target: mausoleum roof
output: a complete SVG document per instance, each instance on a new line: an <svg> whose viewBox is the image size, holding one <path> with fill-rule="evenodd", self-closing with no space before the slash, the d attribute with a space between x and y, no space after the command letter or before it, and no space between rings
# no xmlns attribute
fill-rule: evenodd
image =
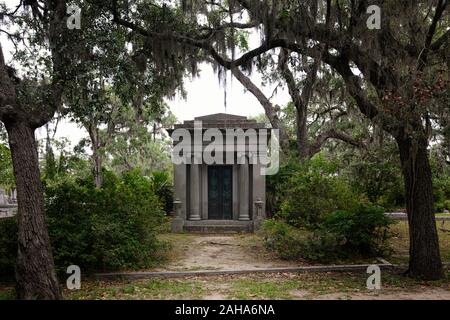
<svg viewBox="0 0 450 320"><path fill-rule="evenodd" d="M253 119L249 119L244 116L235 115L223 113L217 113L213 114L195 117L194 120L187 120L180 124L175 124L174 129L180 128L193 129L194 127L194 121L202 121L202 128L216 128L220 129L233 128L237 128L248 129L252 128L257 129L261 129L265 128L265 123L259 123Z"/></svg>

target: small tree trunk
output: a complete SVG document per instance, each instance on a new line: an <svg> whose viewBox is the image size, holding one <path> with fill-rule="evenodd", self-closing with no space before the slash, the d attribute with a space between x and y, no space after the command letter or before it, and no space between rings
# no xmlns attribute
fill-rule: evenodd
<svg viewBox="0 0 450 320"><path fill-rule="evenodd" d="M18 252L16 268L16 289L18 299L62 299L62 294L56 276L53 257L45 219L43 190L40 175L37 148L33 129L28 124L19 122L5 123L8 133L17 188L18 204Z"/></svg>
<svg viewBox="0 0 450 320"><path fill-rule="evenodd" d="M310 156L307 125L306 113L304 110L300 110L296 107L296 135L297 149L300 161L302 162L308 159Z"/></svg>
<svg viewBox="0 0 450 320"><path fill-rule="evenodd" d="M102 174L102 156L100 153L100 139L98 130L94 124L90 123L89 125L85 126L89 134L91 140L92 150L93 173L94 179L94 183L97 188L101 188L103 183Z"/></svg>
<svg viewBox="0 0 450 320"><path fill-rule="evenodd" d="M396 139L399 147L406 193L406 207L408 215L410 246L410 256L408 274L413 277L421 278L429 280L438 279L443 276L443 272L440 254L439 244L433 207L432 180L426 141L422 141L414 143L409 138L405 139Z"/></svg>
<svg viewBox="0 0 450 320"><path fill-rule="evenodd" d="M97 145L93 144L93 165L94 165L93 169L94 181L96 188L101 188L103 183L102 174L102 157L99 152L98 147Z"/></svg>

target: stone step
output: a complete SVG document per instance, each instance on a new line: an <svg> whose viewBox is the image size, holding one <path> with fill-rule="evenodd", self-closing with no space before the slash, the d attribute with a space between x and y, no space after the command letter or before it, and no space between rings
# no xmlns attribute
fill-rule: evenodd
<svg viewBox="0 0 450 320"><path fill-rule="evenodd" d="M249 232L253 232L253 221L224 220L201 220L199 221L185 221L184 225L183 230L187 232L213 233L226 233Z"/></svg>

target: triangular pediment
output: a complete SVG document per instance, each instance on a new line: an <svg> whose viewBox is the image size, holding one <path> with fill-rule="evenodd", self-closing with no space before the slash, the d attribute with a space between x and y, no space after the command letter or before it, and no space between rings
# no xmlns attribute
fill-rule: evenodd
<svg viewBox="0 0 450 320"><path fill-rule="evenodd" d="M247 118L248 117L236 115L223 113L214 113L216 114L212 114L203 116L196 117L194 118L195 120L208 121L216 121L235 120L246 120Z"/></svg>

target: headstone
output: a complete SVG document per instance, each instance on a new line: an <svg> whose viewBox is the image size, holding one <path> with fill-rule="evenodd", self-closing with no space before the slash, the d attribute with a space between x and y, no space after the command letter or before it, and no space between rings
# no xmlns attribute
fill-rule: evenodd
<svg viewBox="0 0 450 320"><path fill-rule="evenodd" d="M446 209L442 212L448 214L450 213L450 211Z"/></svg>
<svg viewBox="0 0 450 320"><path fill-rule="evenodd" d="M12 203L16 204L17 202L17 191L14 187L14 189L12 189L10 199Z"/></svg>
<svg viewBox="0 0 450 320"><path fill-rule="evenodd" d="M1 205L5 205L9 204L8 197L7 199L6 192L2 189L0 187L0 207Z"/></svg>

